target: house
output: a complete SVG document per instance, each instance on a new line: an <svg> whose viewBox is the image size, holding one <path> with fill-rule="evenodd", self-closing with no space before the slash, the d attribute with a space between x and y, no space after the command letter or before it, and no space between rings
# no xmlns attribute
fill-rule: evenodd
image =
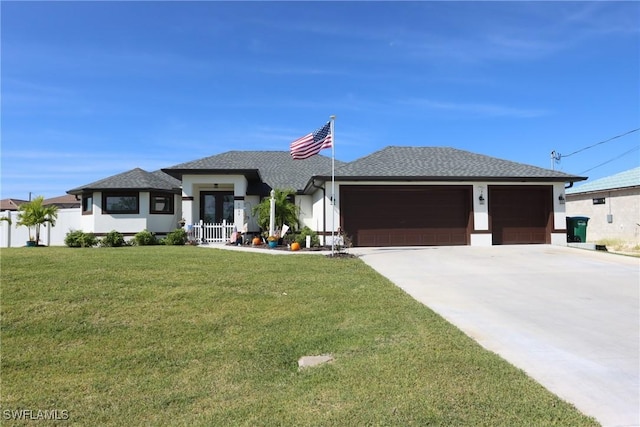
<svg viewBox="0 0 640 427"><path fill-rule="evenodd" d="M590 218L587 224L587 241L596 242L605 240L618 241L630 246L640 245L640 166L636 168L589 182L566 191L566 208L567 216L581 216Z"/></svg>
<svg viewBox="0 0 640 427"><path fill-rule="evenodd" d="M81 204L80 199L75 196L70 194L60 196L46 199L42 202L44 206L53 205L61 209L79 208Z"/></svg>
<svg viewBox="0 0 640 427"><path fill-rule="evenodd" d="M7 198L9 199L4 199L0 200L0 211L17 211L19 208L19 206L29 201L20 199L15 199Z"/></svg>
<svg viewBox="0 0 640 427"><path fill-rule="evenodd" d="M587 179L582 177L447 147L410 147L390 146L351 162L335 161L333 186L331 158L319 154L304 160L293 160L287 151L231 151L162 169L152 173L136 169L68 191L82 198L82 230L101 234L114 229L124 233L134 233L145 228L158 233L165 233L175 228L183 218L187 227L204 222L235 224L239 228L246 226L249 232L260 232L251 210L274 189L291 189L295 195L294 202L300 209L300 227L307 226L318 233L326 242L332 231L343 230L357 246L456 245L480 245L541 243L566 244L565 199L565 184Z"/></svg>

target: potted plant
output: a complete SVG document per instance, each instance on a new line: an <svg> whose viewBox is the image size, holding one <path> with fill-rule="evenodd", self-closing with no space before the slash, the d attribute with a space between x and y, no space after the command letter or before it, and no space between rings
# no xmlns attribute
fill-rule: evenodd
<svg viewBox="0 0 640 427"><path fill-rule="evenodd" d="M267 237L268 244L270 248L274 248L276 247L278 243L279 237L272 235L271 235Z"/></svg>
<svg viewBox="0 0 640 427"><path fill-rule="evenodd" d="M29 231L29 241L27 241L27 246L37 246L40 241L40 234L41 226L48 223L53 227L57 218L57 206L53 205L43 206L44 196L39 196L29 202L21 205L20 204L17 224L26 226Z"/></svg>

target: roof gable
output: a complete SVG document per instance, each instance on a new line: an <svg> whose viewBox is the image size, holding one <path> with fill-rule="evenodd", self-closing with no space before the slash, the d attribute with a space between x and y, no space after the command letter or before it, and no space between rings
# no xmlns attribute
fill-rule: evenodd
<svg viewBox="0 0 640 427"><path fill-rule="evenodd" d="M629 187L640 186L640 166L620 173L598 179L567 190L565 194L571 194L591 192L616 189Z"/></svg>
<svg viewBox="0 0 640 427"><path fill-rule="evenodd" d="M561 172L447 147L424 147L390 146L349 163L336 170L336 178L399 179L421 179L444 180L475 179L496 180L523 179L557 181L579 181L587 178L571 175Z"/></svg>

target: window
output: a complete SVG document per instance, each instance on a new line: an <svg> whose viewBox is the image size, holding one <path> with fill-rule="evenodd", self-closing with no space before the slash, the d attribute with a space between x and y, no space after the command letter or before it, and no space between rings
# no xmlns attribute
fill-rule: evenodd
<svg viewBox="0 0 640 427"><path fill-rule="evenodd" d="M91 215L93 211L93 196L92 194L82 195L82 214L85 215Z"/></svg>
<svg viewBox="0 0 640 427"><path fill-rule="evenodd" d="M112 214L139 214L139 200L138 193L113 193L103 193L103 198L102 209L103 213Z"/></svg>
<svg viewBox="0 0 640 427"><path fill-rule="evenodd" d="M150 198L150 213L155 214L174 214L174 198L173 194L151 193Z"/></svg>

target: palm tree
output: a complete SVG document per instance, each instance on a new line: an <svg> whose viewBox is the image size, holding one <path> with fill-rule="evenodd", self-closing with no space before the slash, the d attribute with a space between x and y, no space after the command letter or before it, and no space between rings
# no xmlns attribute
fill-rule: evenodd
<svg viewBox="0 0 640 427"><path fill-rule="evenodd" d="M20 205L17 224L26 226L29 230L29 239L33 241L32 228L35 232L35 239L36 245L40 240L40 230L42 225L48 223L54 226L57 218L58 210L57 206L53 205L43 206L44 196L38 196L31 201Z"/></svg>
<svg viewBox="0 0 640 427"><path fill-rule="evenodd" d="M276 189L274 197L275 199L275 225L277 229L282 229L283 224L287 224L293 230L298 229L299 215L299 207L287 199L289 196L295 194L295 190L280 190ZM270 199L268 196L252 209L252 213L255 217L257 213L257 224L264 230L269 230L270 212Z"/></svg>

